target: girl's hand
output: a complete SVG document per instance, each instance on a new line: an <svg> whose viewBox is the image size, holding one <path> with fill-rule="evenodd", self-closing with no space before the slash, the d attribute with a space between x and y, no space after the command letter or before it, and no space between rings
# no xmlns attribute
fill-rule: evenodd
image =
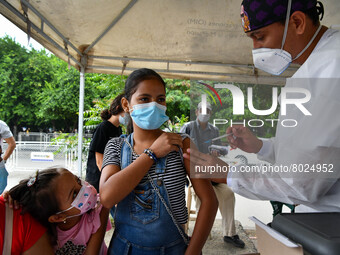
<svg viewBox="0 0 340 255"><path fill-rule="evenodd" d="M8 203L8 204L11 209L15 208L13 209L19 209L20 207L17 201L15 200L13 200L8 191L4 191L2 195L4 199L5 202Z"/></svg>
<svg viewBox="0 0 340 255"><path fill-rule="evenodd" d="M181 135L173 133L169 133L165 132L158 137L150 147L151 151L152 150L158 159L165 156L172 151L179 151L179 148L183 148L183 144Z"/></svg>

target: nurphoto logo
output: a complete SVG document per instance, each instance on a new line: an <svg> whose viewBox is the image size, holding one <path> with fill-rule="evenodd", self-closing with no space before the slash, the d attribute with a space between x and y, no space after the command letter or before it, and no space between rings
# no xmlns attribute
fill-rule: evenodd
<svg viewBox="0 0 340 255"><path fill-rule="evenodd" d="M247 123L249 127L262 127L265 122L270 122L273 128L276 122L280 123L284 127L295 127L299 124L296 119L285 119L284 117L288 115L287 105L295 108L305 116L312 116L311 112L304 106L311 100L311 95L310 91L304 88L282 87L280 97L278 94L278 89L275 87L272 88L272 104L270 108L261 110L254 107L253 87L247 87L247 103L249 111L255 115L262 116L266 116L274 113L277 109L280 100L280 111L281 119L253 119L240 121L236 122L232 120L222 119L213 119L213 126L229 124L232 126L236 124L240 124L246 126ZM222 103L218 94L214 88L219 89L227 89L231 92L233 100L233 115L245 115L245 96L242 90L236 86L231 84L215 84L213 89L210 85L209 87L218 97L222 106ZM202 114L206 114L207 110L207 94L201 94L202 110Z"/></svg>

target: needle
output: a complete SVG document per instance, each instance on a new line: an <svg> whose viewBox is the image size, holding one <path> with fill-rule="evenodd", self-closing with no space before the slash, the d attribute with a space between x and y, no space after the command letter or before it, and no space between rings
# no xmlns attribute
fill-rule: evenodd
<svg viewBox="0 0 340 255"><path fill-rule="evenodd" d="M230 134L225 134L221 136L211 139L208 140L203 143L208 143L219 139L225 137L226 137L233 134L234 133L228 133Z"/></svg>

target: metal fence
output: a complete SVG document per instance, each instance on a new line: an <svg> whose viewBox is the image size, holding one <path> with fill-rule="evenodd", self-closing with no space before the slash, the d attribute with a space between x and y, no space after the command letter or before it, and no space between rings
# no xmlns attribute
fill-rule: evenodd
<svg viewBox="0 0 340 255"><path fill-rule="evenodd" d="M63 143L46 142L38 141L16 141L16 147L11 156L7 161L6 166L10 172L17 171L26 171L38 170L50 167L58 166L66 168L73 172L77 172L77 148L72 149L67 147L67 145ZM86 167L87 155L83 154L83 168L82 166L83 177ZM7 145L8 144L4 143L4 150L7 150ZM88 147L88 144L84 144L83 147ZM40 136L43 137L45 140L45 136Z"/></svg>
<svg viewBox="0 0 340 255"><path fill-rule="evenodd" d="M19 132L17 137L17 141L20 142L44 142L50 142L54 139L60 136L63 133L51 133L33 132ZM83 136L85 138L91 138L92 136L92 134L85 133ZM72 136L76 134L73 133L68 133L68 136Z"/></svg>

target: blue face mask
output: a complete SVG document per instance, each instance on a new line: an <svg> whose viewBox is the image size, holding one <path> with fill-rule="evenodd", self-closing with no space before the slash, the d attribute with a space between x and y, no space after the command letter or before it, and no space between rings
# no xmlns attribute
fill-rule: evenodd
<svg viewBox="0 0 340 255"><path fill-rule="evenodd" d="M166 110L166 106L161 105L155 102L151 102L151 103L142 104L138 104L133 106L133 110L130 114L131 117L137 126L141 128L141 129L150 130L158 129L163 123L169 119L169 117L165 114Z"/></svg>
<svg viewBox="0 0 340 255"><path fill-rule="evenodd" d="M125 125L123 126L127 126L129 122L129 115L128 113L124 113L124 114L123 118L120 114L119 116L119 120L120 124Z"/></svg>

